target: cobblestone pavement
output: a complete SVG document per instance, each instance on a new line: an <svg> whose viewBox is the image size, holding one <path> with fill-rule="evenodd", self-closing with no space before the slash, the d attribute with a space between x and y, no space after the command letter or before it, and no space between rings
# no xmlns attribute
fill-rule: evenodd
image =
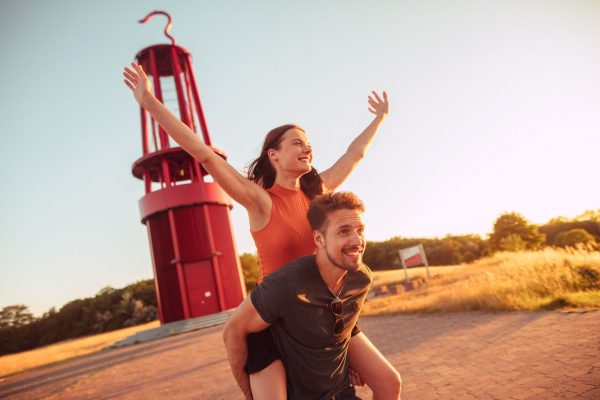
<svg viewBox="0 0 600 400"><path fill-rule="evenodd" d="M591 312L469 313L367 317L361 319L361 328L403 375L403 400L453 399L591 399L600 399L600 310ZM221 336L222 325L202 330L119 349L103 351L0 379L0 399L235 399L242 398L229 371ZM358 392L363 399L371 399L369 388L360 388Z"/></svg>

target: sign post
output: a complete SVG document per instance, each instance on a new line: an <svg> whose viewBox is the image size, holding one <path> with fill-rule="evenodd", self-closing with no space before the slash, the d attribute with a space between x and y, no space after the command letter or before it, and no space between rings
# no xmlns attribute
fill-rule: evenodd
<svg viewBox="0 0 600 400"><path fill-rule="evenodd" d="M405 275L405 281L407 286L409 281L407 270L408 267L413 267L421 265L425 265L427 276L427 280L431 279L428 263L425 251L423 245L419 244L411 247L399 250L400 259Z"/></svg>

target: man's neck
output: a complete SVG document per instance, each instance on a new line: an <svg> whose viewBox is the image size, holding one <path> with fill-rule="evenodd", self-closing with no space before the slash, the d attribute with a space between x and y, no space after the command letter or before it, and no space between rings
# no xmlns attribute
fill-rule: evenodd
<svg viewBox="0 0 600 400"><path fill-rule="evenodd" d="M335 296L339 295L344 283L347 274L347 270L341 268L330 262L324 251L317 251L315 259L319 273L329 289Z"/></svg>

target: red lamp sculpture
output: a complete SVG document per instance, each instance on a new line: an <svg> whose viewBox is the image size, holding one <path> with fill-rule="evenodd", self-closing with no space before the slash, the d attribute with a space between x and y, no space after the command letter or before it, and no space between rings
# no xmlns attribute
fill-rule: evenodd
<svg viewBox="0 0 600 400"><path fill-rule="evenodd" d="M143 156L133 163L132 172L135 177L144 181L145 194L139 201L142 222L147 228L152 256L159 316L161 324L211 314L236 307L246 295L229 213L233 203L219 185L205 178L208 174L197 161L170 140L167 134L145 110L141 108L141 123ZM154 11L139 22L144 23L157 14L165 15L169 20L164 32L172 43L155 45L143 49L136 56L136 62L142 66L152 82L155 96L175 113L192 130L202 135L203 141L222 157L226 158L225 154L212 146L192 65L190 51L177 45L168 32L171 26L171 16L163 11Z"/></svg>

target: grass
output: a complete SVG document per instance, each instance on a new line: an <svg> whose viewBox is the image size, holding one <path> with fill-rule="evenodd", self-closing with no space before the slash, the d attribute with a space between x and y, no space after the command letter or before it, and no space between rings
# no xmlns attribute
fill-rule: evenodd
<svg viewBox="0 0 600 400"><path fill-rule="evenodd" d="M96 352L118 341L134 334L140 331L155 328L159 326L159 321L154 321L149 323L101 334L61 342L32 350L0 357L0 377L14 374L25 370L84 355Z"/></svg>
<svg viewBox="0 0 600 400"><path fill-rule="evenodd" d="M403 269L396 269L398 270L377 271L373 273L373 285L392 284L404 282L405 277ZM459 271L465 268L464 264L455 266L439 266L429 267L430 273L433 276L439 276ZM408 270L409 279L420 275L424 280L427 276L426 267L415 267Z"/></svg>
<svg viewBox="0 0 600 400"><path fill-rule="evenodd" d="M366 303L363 309L363 315L370 315L409 312L452 312L478 310L489 311L559 309L570 308L600 308L600 253L583 248L569 249L546 248L539 251L527 251L515 253L498 253L491 257L478 260L472 264L432 269L432 279L426 286L416 290L382 298L375 298ZM404 274L401 270L383 273L377 273L374 284L404 280ZM417 274L426 277L424 269L420 271L408 270L411 277Z"/></svg>
<svg viewBox="0 0 600 400"><path fill-rule="evenodd" d="M563 250L547 248L537 252L501 253L477 261L472 264L447 267L430 267L432 278L426 286L410 292L368 300L363 309L363 315L370 315L409 312L448 312L478 310L488 311L558 309L571 308L600 308L600 253L583 249L573 249ZM0 377L98 351L134 333L159 326L158 320L150 323L107 333L71 340L24 352L0 357ZM404 271L398 270L374 272L374 285L396 283L404 280ZM426 277L425 268L411 268L408 273L411 278L417 276Z"/></svg>

